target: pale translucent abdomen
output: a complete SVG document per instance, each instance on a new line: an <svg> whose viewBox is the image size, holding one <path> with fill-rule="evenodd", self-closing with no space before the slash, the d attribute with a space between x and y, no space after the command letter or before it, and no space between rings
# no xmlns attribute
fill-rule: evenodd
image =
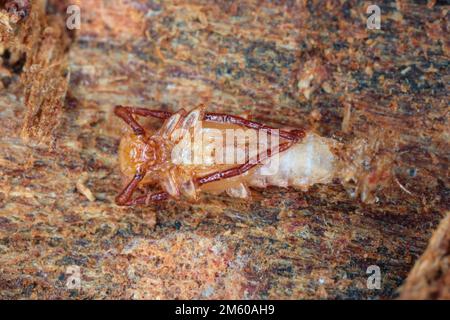
<svg viewBox="0 0 450 320"><path fill-rule="evenodd" d="M333 143L331 139L324 138L310 132L302 141L296 144L286 151L279 154L279 159L275 156L271 158L270 162L259 167L250 174L246 179L247 183L251 186L260 187L274 186L285 187L291 186L306 189L310 186L317 183L327 183L331 181L335 175L336 165L337 160L331 149Z"/></svg>

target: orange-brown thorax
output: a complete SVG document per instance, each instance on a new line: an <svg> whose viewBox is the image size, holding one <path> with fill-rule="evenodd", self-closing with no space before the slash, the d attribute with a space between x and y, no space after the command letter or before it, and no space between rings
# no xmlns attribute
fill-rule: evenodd
<svg viewBox="0 0 450 320"><path fill-rule="evenodd" d="M121 172L127 177L132 177L139 172L149 171L157 167L166 158L165 143L161 141L156 141L154 137L140 136L135 135L132 133L128 133L121 139L119 149L119 159Z"/></svg>
<svg viewBox="0 0 450 320"><path fill-rule="evenodd" d="M214 164L204 165L187 164L183 163L177 164L173 163L172 155L172 151L177 142L170 141L170 139L162 137L160 130L155 133L149 131L143 136L137 136L132 132L128 132L122 137L119 147L119 157L120 169L122 173L127 180L131 179L136 173L145 172L145 178L139 183L139 185L161 183L169 172L175 175L175 179L183 179L189 177L192 179L220 170L229 169L235 165ZM235 178L209 184L201 188L212 192L216 190L222 191L227 187L232 186L239 182L241 177ZM235 125L211 123L203 121L201 126L205 129L210 129L223 130L223 136L225 136L225 129L240 129ZM196 149L195 143L189 148ZM193 130L191 129L188 134L193 135ZM203 138L199 142L204 143Z"/></svg>

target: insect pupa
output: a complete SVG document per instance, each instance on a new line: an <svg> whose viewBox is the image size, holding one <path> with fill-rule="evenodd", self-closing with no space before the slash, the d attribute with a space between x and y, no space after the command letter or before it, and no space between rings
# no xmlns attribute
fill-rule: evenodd
<svg viewBox="0 0 450 320"><path fill-rule="evenodd" d="M225 192L232 197L248 199L251 187L263 188L270 186L298 188L304 190L317 183L328 183L337 178L346 183L352 180L364 181L364 184L356 187L363 201L367 201L372 190L389 178L389 160L367 173L361 169L368 153L374 153L369 144L363 142L354 150L342 146L337 141L300 129L278 129L234 115L206 112L204 105L187 112L183 109L174 113L137 107L117 106L114 112L130 126L131 131L122 137L119 148L119 159L121 171L129 182L116 198L116 204L130 206L150 203L171 198L183 198L193 201L197 201L199 193L206 192L218 194ZM160 129L154 132L146 129L138 122L136 116L157 118L165 121ZM133 198L133 193L139 188L146 185L160 185L162 192L150 193ZM357 153L355 150L365 150L363 155L349 156L350 152Z"/></svg>

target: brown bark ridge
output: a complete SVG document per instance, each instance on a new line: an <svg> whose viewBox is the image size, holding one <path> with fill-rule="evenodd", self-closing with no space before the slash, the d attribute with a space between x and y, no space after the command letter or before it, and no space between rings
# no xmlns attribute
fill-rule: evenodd
<svg viewBox="0 0 450 320"><path fill-rule="evenodd" d="M401 289L400 299L441 299L450 300L450 211L441 222L431 239L425 252L415 264L409 275Z"/></svg>
<svg viewBox="0 0 450 320"><path fill-rule="evenodd" d="M21 75L21 81L23 88L23 102L27 110L23 118L22 129L20 135L25 141L36 143L50 143L53 139L53 132L58 125L69 82L68 55L68 50L71 40L69 33L66 29L64 17L59 14L47 14L47 7L50 2L42 0L33 1L23 0L5 1L0 14L0 34L3 52L8 52L8 56L17 57L14 72Z"/></svg>

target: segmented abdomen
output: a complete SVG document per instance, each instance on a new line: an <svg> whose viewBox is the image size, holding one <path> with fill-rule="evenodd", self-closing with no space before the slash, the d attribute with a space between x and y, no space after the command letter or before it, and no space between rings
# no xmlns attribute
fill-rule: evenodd
<svg viewBox="0 0 450 320"><path fill-rule="evenodd" d="M246 178L247 182L250 186L261 187L273 186L286 187L291 186L306 189L310 186L317 183L326 183L331 181L335 175L336 157L332 152L329 139L324 138L312 133L308 133L305 138L284 152L280 153L278 159L276 154L269 162L259 167L255 170Z"/></svg>

